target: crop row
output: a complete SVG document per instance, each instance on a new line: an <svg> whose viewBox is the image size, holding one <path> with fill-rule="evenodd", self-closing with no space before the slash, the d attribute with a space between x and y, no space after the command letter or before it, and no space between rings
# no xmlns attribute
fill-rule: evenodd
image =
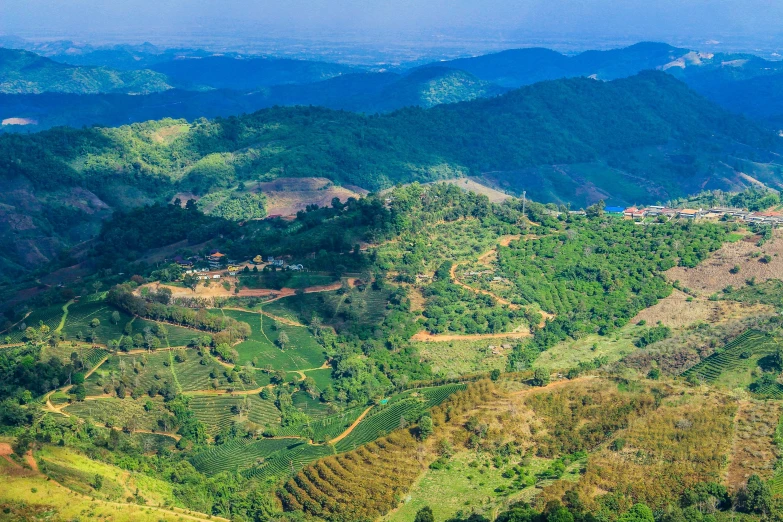
<svg viewBox="0 0 783 522"><path fill-rule="evenodd" d="M274 477L279 477L285 475L292 474L308 464L323 457L333 454L332 448L328 446L309 445L309 444L302 442L269 456L263 464L248 470L243 474L248 478L268 479Z"/></svg>
<svg viewBox="0 0 783 522"><path fill-rule="evenodd" d="M684 377L696 376L708 382L714 382L723 372L742 367L746 365L745 359L748 354L753 355L765 352L770 338L767 334L756 330L748 330L726 345L722 351L713 354L683 373Z"/></svg>
<svg viewBox="0 0 783 522"><path fill-rule="evenodd" d="M252 422L261 425L269 424L274 425L279 423L280 413L271 401L262 399L256 395L248 395L244 397L236 396L213 396L202 395L191 397L189 407L194 413L197 418L205 424L210 435L214 435L240 418L236 410L248 408L246 412L242 411L245 417Z"/></svg>
<svg viewBox="0 0 783 522"><path fill-rule="evenodd" d="M246 468L271 455L297 443L291 439L263 439L259 440L243 439L235 439L213 447L199 453L190 459L195 468L206 475L213 475L221 472Z"/></svg>

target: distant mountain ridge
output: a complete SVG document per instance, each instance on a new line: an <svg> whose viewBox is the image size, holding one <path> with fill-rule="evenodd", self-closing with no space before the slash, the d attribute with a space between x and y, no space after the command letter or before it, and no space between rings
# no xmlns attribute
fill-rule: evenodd
<svg viewBox="0 0 783 522"><path fill-rule="evenodd" d="M112 211L168 199L178 192L202 194L278 177L320 177L373 190L413 181L425 182L465 175L475 175L514 194L526 190L530 198L582 207L602 199L614 205L662 201L708 189L734 190L748 186L751 178L775 188L783 189L783 167L779 162L783 139L750 121L728 113L687 88L685 84L662 72L648 71L626 79L604 82L581 78L542 82L495 97L424 108L407 108L376 117L309 106L271 108L243 116L197 121L164 120L116 128L56 129L29 135L12 134L0 137L0 207L0 263L10 274L49 259L62 247L93 236L103 217Z"/></svg>
<svg viewBox="0 0 783 522"><path fill-rule="evenodd" d="M164 75L150 70L120 71L99 67L85 67L63 64L26 51L7 49L0 49L0 92L11 94L36 94L48 92L83 94L109 93L144 94L164 91L172 88Z"/></svg>

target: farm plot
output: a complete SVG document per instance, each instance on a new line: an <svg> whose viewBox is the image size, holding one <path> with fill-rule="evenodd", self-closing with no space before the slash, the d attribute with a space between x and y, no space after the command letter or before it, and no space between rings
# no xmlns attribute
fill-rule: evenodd
<svg viewBox="0 0 783 522"><path fill-rule="evenodd" d="M422 389L414 392L405 392L402 398L391 401L385 406L379 407L370 412L349 435L335 444L335 448L340 452L353 450L361 446L400 428L402 418L409 423L417 420L419 416L427 410L443 402L454 392L465 387L460 384L453 384L439 387Z"/></svg>
<svg viewBox="0 0 783 522"><path fill-rule="evenodd" d="M256 395L238 396L222 395L218 396L202 395L195 395L190 398L189 407L197 418L206 425L209 435L213 436L229 426L234 422L247 420L261 426L270 425L279 425L280 419L280 413L272 401L262 399Z"/></svg>
<svg viewBox="0 0 783 522"><path fill-rule="evenodd" d="M760 331L751 329L745 332L726 345L722 350L711 355L682 374L685 378L693 376L710 384L716 381L726 372L748 369L754 355L770 353L773 348L770 336Z"/></svg>
<svg viewBox="0 0 783 522"><path fill-rule="evenodd" d="M355 288L343 294L338 291L314 293L290 296L264 305L264 309L275 315L288 318L295 318L300 321L305 322L309 321L314 314L321 318L324 323L335 328L338 332L345 329L354 330L378 324L382 322L387 312L387 306L391 292L390 290L376 290L369 288L361 290Z"/></svg>
<svg viewBox="0 0 783 522"><path fill-rule="evenodd" d="M310 445L304 442L300 442L268 456L263 464L245 471L244 475L249 478L255 478L263 480L269 480L291 474L297 471L308 464L319 459L333 454L333 450L330 446L322 445Z"/></svg>
<svg viewBox="0 0 783 522"><path fill-rule="evenodd" d="M158 424L158 419L171 415L166 413L161 398L151 399L147 397L143 397L137 400L130 399L104 398L75 403L64 408L64 412L90 421L96 424L111 427L130 428L134 430L140 429L153 431L163 429ZM144 409L147 402L154 404L154 409L148 412Z"/></svg>
<svg viewBox="0 0 783 522"><path fill-rule="evenodd" d="M319 391L322 391L335 382L332 376L332 368L325 368L323 369L319 369L306 372L306 377L309 377L313 379Z"/></svg>
<svg viewBox="0 0 783 522"><path fill-rule="evenodd" d="M38 327L41 323L47 325L52 332L58 327L63 314L62 305L58 305L48 307L35 309L24 320L0 333L0 343L5 344L12 344L19 343L24 341L24 332L27 327Z"/></svg>
<svg viewBox="0 0 783 522"><path fill-rule="evenodd" d="M165 347L167 342L169 347L178 347L187 346L192 338L205 335L205 333L192 329L177 326L166 323L161 323L137 317L132 322L133 335L139 333L143 334L147 328L154 329L161 326L165 329L166 333L165 339L160 339Z"/></svg>
<svg viewBox="0 0 783 522"><path fill-rule="evenodd" d="M267 457L279 451L301 443L291 439L263 439L259 440L245 439L235 439L223 444L211 447L191 458L191 462L196 469L209 476L222 472L240 470L261 462Z"/></svg>
<svg viewBox="0 0 783 522"><path fill-rule="evenodd" d="M62 332L70 339L91 337L101 343L106 343L110 340L120 339L123 335L123 327L133 317L101 301L72 303L68 309L68 315ZM99 324L94 327L92 323L96 318Z"/></svg>
<svg viewBox="0 0 783 522"><path fill-rule="evenodd" d="M88 395L104 395L104 386L119 381L125 377L129 377L133 387L140 387L146 391L154 384L160 387L166 382L174 382L174 376L171 371L170 355L168 351L161 351L148 354L128 355L123 356L113 355L84 382Z"/></svg>
<svg viewBox="0 0 783 522"><path fill-rule="evenodd" d="M328 405L322 402L317 398L313 398L303 391L297 391L292 396L292 404L310 417L316 419L324 418L329 415Z"/></svg>
<svg viewBox="0 0 783 522"><path fill-rule="evenodd" d="M313 430L313 440L317 443L321 443L326 442L336 437L347 429L361 414L365 408L352 408L343 412L331 415L305 425L300 425L283 428L277 432L279 436L295 436L301 434L303 430L308 426Z"/></svg>
<svg viewBox="0 0 783 522"><path fill-rule="evenodd" d="M66 363L71 361L71 354L75 352L81 361L83 361L87 370L91 369L109 354L108 350L86 344L81 344L74 346L70 343L60 343L55 347L45 346L43 358L57 358Z"/></svg>

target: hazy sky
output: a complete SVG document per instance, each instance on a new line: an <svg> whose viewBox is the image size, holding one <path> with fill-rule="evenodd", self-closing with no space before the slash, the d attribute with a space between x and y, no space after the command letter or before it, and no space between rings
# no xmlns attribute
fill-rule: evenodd
<svg viewBox="0 0 783 522"><path fill-rule="evenodd" d="M345 31L365 35L410 32L426 33L472 31L515 36L529 32L564 35L637 36L651 39L679 35L705 39L725 35L762 38L783 35L783 0L414 0L59 0L0 0L0 33L31 36L51 34L76 37L91 34L135 35L140 34L159 36L207 33L271 33L299 37Z"/></svg>

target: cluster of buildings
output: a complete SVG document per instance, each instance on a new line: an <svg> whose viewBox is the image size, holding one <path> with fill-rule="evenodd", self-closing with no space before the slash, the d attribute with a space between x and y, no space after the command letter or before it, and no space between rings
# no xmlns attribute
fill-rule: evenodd
<svg viewBox="0 0 783 522"><path fill-rule="evenodd" d="M236 276L249 264L260 266L269 266L294 271L304 271L305 267L301 264L288 264L284 257L278 257L268 256L265 261L263 256L257 254L250 262L242 263L235 260L228 259L226 255L214 249L205 257L193 256L186 258L178 255L171 260L181 267L185 274L194 274L200 280L209 280L220 279L222 275ZM208 267L202 267L205 263ZM200 269L195 267L201 265Z"/></svg>
<svg viewBox="0 0 783 522"><path fill-rule="evenodd" d="M753 212L738 208L724 207L715 207L707 209L671 208L660 206L650 206L641 208L633 207L624 208L612 206L604 208L607 213L622 215L626 219L640 220L650 217L664 216L670 219L678 218L683 219L698 219L702 218L717 219L727 216L734 217L743 221L776 225L783 224L783 213L774 211L765 211Z"/></svg>

